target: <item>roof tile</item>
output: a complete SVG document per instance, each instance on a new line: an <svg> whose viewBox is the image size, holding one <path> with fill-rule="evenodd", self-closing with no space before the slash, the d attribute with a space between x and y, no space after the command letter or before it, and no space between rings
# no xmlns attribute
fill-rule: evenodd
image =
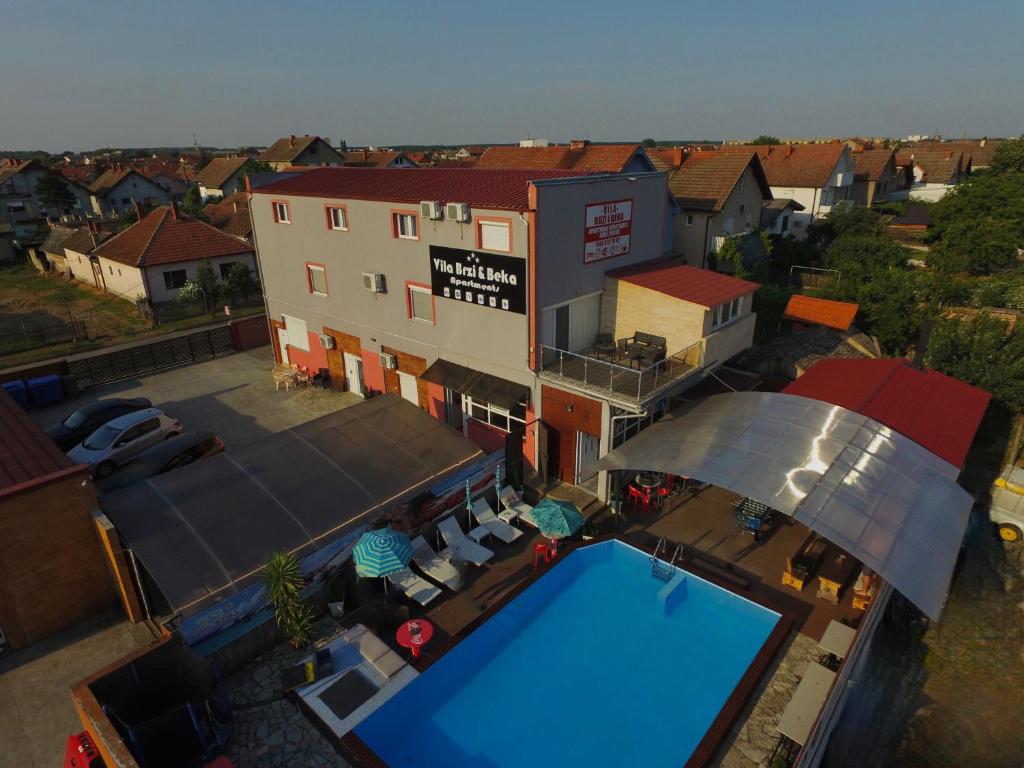
<svg viewBox="0 0 1024 768"><path fill-rule="evenodd" d="M842 331L848 331L852 324L859 308L859 304L829 300L796 294L790 297L784 313L784 318L827 327Z"/></svg>
<svg viewBox="0 0 1024 768"><path fill-rule="evenodd" d="M669 296L710 308L738 298L759 288L759 284L714 271L687 265L671 259L658 259L607 273L611 277L662 293Z"/></svg>

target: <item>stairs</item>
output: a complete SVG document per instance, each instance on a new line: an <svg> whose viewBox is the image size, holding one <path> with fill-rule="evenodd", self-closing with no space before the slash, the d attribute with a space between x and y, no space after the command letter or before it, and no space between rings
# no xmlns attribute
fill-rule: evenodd
<svg viewBox="0 0 1024 768"><path fill-rule="evenodd" d="M678 543L669 562L662 560L659 555L663 549L667 552L667 546L670 544L663 538L659 539L654 553L651 558L652 574L653 577L665 582L669 582L678 571L676 563L683 553L683 545Z"/></svg>

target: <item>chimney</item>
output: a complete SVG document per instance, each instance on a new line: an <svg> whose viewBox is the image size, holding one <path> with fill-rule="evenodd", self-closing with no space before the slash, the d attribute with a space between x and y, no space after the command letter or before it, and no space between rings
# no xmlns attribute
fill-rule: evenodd
<svg viewBox="0 0 1024 768"><path fill-rule="evenodd" d="M674 146L672 150L672 166L677 168L681 166L683 161L683 151L682 147L678 146Z"/></svg>
<svg viewBox="0 0 1024 768"><path fill-rule="evenodd" d="M571 139L569 146L570 151L579 151L586 147L590 145L590 141L585 139Z"/></svg>
<svg viewBox="0 0 1024 768"><path fill-rule="evenodd" d="M290 141L289 146L294 146L296 137L295 135L291 135L290 137Z"/></svg>
<svg viewBox="0 0 1024 768"><path fill-rule="evenodd" d="M361 149L362 155L362 159L365 160L368 158L368 154L369 154L368 150L365 148Z"/></svg>
<svg viewBox="0 0 1024 768"><path fill-rule="evenodd" d="M792 155L794 147L790 144L786 145L785 153L784 157L788 158Z"/></svg>
<svg viewBox="0 0 1024 768"><path fill-rule="evenodd" d="M178 210L176 201L172 200L170 204L170 210L173 221L178 221Z"/></svg>
<svg viewBox="0 0 1024 768"><path fill-rule="evenodd" d="M134 210L135 210L138 221L141 221L143 217L142 209L140 205L137 201L133 201Z"/></svg>

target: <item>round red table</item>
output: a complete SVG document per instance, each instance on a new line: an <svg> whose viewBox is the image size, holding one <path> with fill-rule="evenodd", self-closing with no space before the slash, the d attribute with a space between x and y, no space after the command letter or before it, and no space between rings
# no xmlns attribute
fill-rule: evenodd
<svg viewBox="0 0 1024 768"><path fill-rule="evenodd" d="M413 658L420 658L420 647L426 643L431 639L433 632L433 627L431 623L424 619L413 619L405 622L400 625L396 632L396 641L403 647L411 649ZM414 636L412 632L412 627L418 623L420 630L418 636Z"/></svg>

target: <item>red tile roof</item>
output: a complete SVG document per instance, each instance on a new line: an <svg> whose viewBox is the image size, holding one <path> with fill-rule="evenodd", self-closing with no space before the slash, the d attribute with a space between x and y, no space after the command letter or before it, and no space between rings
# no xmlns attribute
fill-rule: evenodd
<svg viewBox="0 0 1024 768"><path fill-rule="evenodd" d="M490 170L443 168L388 169L384 168L317 168L254 188L253 194L293 195L341 199L373 200L414 204L426 200L467 203L476 208L528 211L528 190L530 181L575 177L588 175L580 172L545 170Z"/></svg>
<svg viewBox="0 0 1024 768"><path fill-rule="evenodd" d="M859 304L836 301L801 295L792 295L785 309L784 318L827 327L846 332L852 324L859 308Z"/></svg>
<svg viewBox="0 0 1024 768"><path fill-rule="evenodd" d="M120 233L94 250L94 255L134 267L145 267L164 264L190 261L252 252L252 246L240 239L224 233L210 225L179 213L172 215L172 206L160 206L134 225Z"/></svg>
<svg viewBox="0 0 1024 768"><path fill-rule="evenodd" d="M53 474L76 466L53 442L45 433L5 391L0 390L0 496L18 486L40 480Z"/></svg>
<svg viewBox="0 0 1024 768"><path fill-rule="evenodd" d="M386 167L391 163L402 157L414 162L412 156L406 153L392 150L384 151L353 150L340 153L343 159L344 165L348 167Z"/></svg>
<svg viewBox="0 0 1024 768"><path fill-rule="evenodd" d="M225 233L248 240L252 234L252 227L247 192L237 192L215 203L206 204L203 209L203 213L207 218L210 224Z"/></svg>
<svg viewBox="0 0 1024 768"><path fill-rule="evenodd" d="M249 161L249 157L223 157L214 158L195 175L194 181L207 187L220 188Z"/></svg>
<svg viewBox="0 0 1024 768"><path fill-rule="evenodd" d="M770 185L774 187L792 187L819 188L825 186L844 151L848 148L841 142L818 144L774 145L738 145L723 147L720 151L725 152L748 151L753 150L757 152Z"/></svg>
<svg viewBox="0 0 1024 768"><path fill-rule="evenodd" d="M853 157L855 165L855 178L870 181L879 181L891 161L895 164L894 157L895 153L893 149L868 149L853 153Z"/></svg>
<svg viewBox="0 0 1024 768"><path fill-rule="evenodd" d="M681 166L669 173L668 186L684 210L721 211L748 166L752 166L755 177L761 186L762 196L771 200L771 191L755 152L703 152L684 153Z"/></svg>
<svg viewBox="0 0 1024 768"><path fill-rule="evenodd" d="M956 150L911 148L908 152L909 156L913 163L922 169L922 181L926 183L941 184L955 183L959 175L964 169L963 156L962 152ZM901 152L899 157L904 158L905 154Z"/></svg>
<svg viewBox="0 0 1024 768"><path fill-rule="evenodd" d="M785 393L821 400L865 415L912 439L936 455L958 468L962 467L991 397L988 392L933 370L918 370L902 359L822 359L785 389Z"/></svg>
<svg viewBox="0 0 1024 768"><path fill-rule="evenodd" d="M599 145L586 144L577 148L567 145L555 145L543 147L492 146L480 156L475 165L476 169L494 168L517 169L558 169L583 171L617 173L623 171L641 147L636 144L621 144Z"/></svg>
<svg viewBox="0 0 1024 768"><path fill-rule="evenodd" d="M278 140L259 156L259 161L270 162L291 162L298 158L306 149L323 140L317 136L306 135L285 137ZM324 142L333 153L335 151Z"/></svg>
<svg viewBox="0 0 1024 768"><path fill-rule="evenodd" d="M660 259L609 272L609 276L682 300L710 308L747 294L759 288L759 284L717 272L683 264L671 259Z"/></svg>

